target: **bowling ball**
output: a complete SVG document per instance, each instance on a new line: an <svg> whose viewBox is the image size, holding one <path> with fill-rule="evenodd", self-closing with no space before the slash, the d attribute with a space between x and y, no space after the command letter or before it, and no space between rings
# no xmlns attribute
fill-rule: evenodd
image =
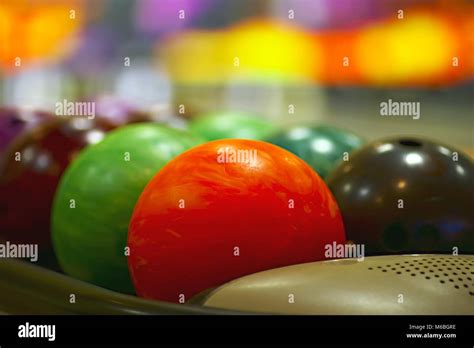
<svg viewBox="0 0 474 348"><path fill-rule="evenodd" d="M100 141L106 131L112 129L111 124L98 120L90 120L83 117L61 118L52 117L51 122L46 122L32 129L16 140L4 155L3 160L0 164L0 239L18 244L37 244L40 256L38 262L43 265L53 267L55 264L50 239L50 211L55 191L62 173L80 150L90 144Z"/></svg>
<svg viewBox="0 0 474 348"><path fill-rule="evenodd" d="M215 140L229 138L235 138L261 140L273 133L276 129L273 125L259 116L248 113L235 111L226 111L222 112L215 112L196 117L189 124L189 128L193 133L197 134L207 140Z"/></svg>
<svg viewBox="0 0 474 348"><path fill-rule="evenodd" d="M48 113L34 110L3 107L0 107L0 156L15 139L32 128L48 120L52 120L52 116Z"/></svg>
<svg viewBox="0 0 474 348"><path fill-rule="evenodd" d="M105 118L111 123L118 127L126 124L150 121L151 116L134 106L119 98L112 96L103 96L96 99L95 103L97 116L100 118Z"/></svg>
<svg viewBox="0 0 474 348"><path fill-rule="evenodd" d="M362 145L364 141L359 137L345 130L329 126L322 126L301 126L288 129L275 134L267 139L270 143L283 147L306 161L322 178L325 178L329 173L339 162L343 160L344 155L348 154Z"/></svg>
<svg viewBox="0 0 474 348"><path fill-rule="evenodd" d="M135 204L140 194L147 183L159 169L175 156L200 142L187 132L171 129L150 122L125 126L111 133L102 142L83 151L67 170L63 176L55 196L52 214L52 234L55 251L61 267L68 274L79 279L120 292L134 293L128 272L126 243L129 221Z"/></svg>
<svg viewBox="0 0 474 348"><path fill-rule="evenodd" d="M136 204L129 228L128 243L131 251L129 266L137 294L142 297L173 302L183 302L199 292L247 274L282 266L324 259L325 245L335 242L344 243L345 239L344 230L338 206L323 180L301 159L281 148L268 143L250 140L229 139L210 142L196 147L182 154L167 164L148 184Z"/></svg>
<svg viewBox="0 0 474 348"><path fill-rule="evenodd" d="M341 209L348 240L365 244L365 251L367 255L376 254L438 252L452 253L457 246L459 253L474 253L474 217L473 213L474 181L474 167L471 159L452 147L422 138L402 137L376 141L354 152L348 162L343 162L328 177L327 182Z"/></svg>

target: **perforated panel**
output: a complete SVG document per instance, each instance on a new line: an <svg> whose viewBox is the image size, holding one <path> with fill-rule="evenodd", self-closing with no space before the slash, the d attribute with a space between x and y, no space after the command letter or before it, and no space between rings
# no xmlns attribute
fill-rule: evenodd
<svg viewBox="0 0 474 348"><path fill-rule="evenodd" d="M368 270L375 270L383 272L392 272L400 276L416 277L420 280L425 280L439 283L454 287L454 289L466 291L469 295L474 296L474 260L460 256L440 256L438 257L423 257L413 258L409 260L381 265L374 267L368 267Z"/></svg>

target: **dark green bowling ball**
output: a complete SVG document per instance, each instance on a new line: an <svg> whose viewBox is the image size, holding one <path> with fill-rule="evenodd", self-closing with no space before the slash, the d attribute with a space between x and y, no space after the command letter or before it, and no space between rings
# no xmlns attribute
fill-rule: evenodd
<svg viewBox="0 0 474 348"><path fill-rule="evenodd" d="M265 140L286 149L303 159L324 179L329 173L339 162L343 160L344 155L349 153L361 146L364 142L362 138L343 129L323 125L318 126L299 126L288 129L275 134Z"/></svg>

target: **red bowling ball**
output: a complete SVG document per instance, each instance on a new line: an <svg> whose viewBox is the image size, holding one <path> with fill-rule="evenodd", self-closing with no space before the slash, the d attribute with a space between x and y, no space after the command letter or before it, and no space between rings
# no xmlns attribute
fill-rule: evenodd
<svg viewBox="0 0 474 348"><path fill-rule="evenodd" d="M64 170L80 150L89 144L97 142L101 140L105 132L114 127L104 120L91 120L84 117L59 117L51 116L50 122L44 122L24 133L12 144L4 154L3 159L0 163L0 241L7 241L17 244L37 244L39 249L39 258L38 263L50 267L56 267L52 250L50 235L50 213L53 197L60 178Z"/></svg>
<svg viewBox="0 0 474 348"><path fill-rule="evenodd" d="M52 120L52 115L46 112L22 108L21 109L17 108L0 106L0 156L6 151L10 144L27 131L45 122Z"/></svg>
<svg viewBox="0 0 474 348"><path fill-rule="evenodd" d="M265 142L249 140L226 139L200 145L178 156L159 171L146 187L136 205L129 228L128 245L130 249L129 266L136 291L140 297L183 303L199 292L219 285L241 276L272 268L325 259L325 245L345 242L345 233L339 209L331 193L321 178L302 160L283 149Z"/></svg>

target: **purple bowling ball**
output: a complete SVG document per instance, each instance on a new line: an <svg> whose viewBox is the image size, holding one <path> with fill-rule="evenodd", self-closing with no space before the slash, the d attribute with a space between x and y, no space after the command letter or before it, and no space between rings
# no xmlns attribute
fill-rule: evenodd
<svg viewBox="0 0 474 348"><path fill-rule="evenodd" d="M150 115L147 113L141 110L136 106L114 96L107 95L99 97L95 100L97 117L106 119L115 126L121 126L130 123L151 121Z"/></svg>

